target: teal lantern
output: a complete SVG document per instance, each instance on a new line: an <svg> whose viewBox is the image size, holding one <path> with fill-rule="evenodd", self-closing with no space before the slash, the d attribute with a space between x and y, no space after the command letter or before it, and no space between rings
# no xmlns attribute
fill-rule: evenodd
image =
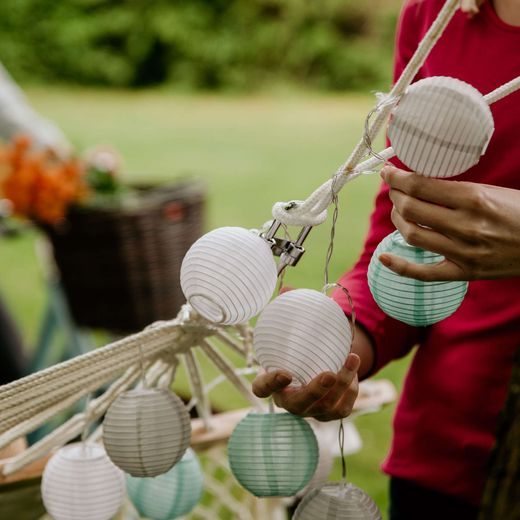
<svg viewBox="0 0 520 520"><path fill-rule="evenodd" d="M315 488L306 494L296 509L293 520L382 520L381 512L371 497L358 487L352 484L344 482L339 482L333 483L329 482L321 487Z"/></svg>
<svg viewBox="0 0 520 520"><path fill-rule="evenodd" d="M203 492L203 473L197 457L192 449L188 449L181 460L168 472L156 477L133 477L127 474L127 491L130 499L140 515L151 520L171 520L188 514L200 500Z"/></svg>
<svg viewBox="0 0 520 520"><path fill-rule="evenodd" d="M401 276L386 268L379 260L379 256L383 253L390 253L418 264L432 264L442 261L444 256L409 245L397 230L382 240L374 252L368 268L368 283L372 294L379 307L388 315L407 324L414 326L427 326L440 321L454 313L461 304L467 291L468 283L464 281L447 281L425 282Z"/></svg>
<svg viewBox="0 0 520 520"><path fill-rule="evenodd" d="M250 412L236 427L229 440L228 453L231 470L241 485L254 495L259 497L282 496L293 496L308 484L315 472L319 456L317 440L309 424L303 419L289 413L258 413Z"/></svg>

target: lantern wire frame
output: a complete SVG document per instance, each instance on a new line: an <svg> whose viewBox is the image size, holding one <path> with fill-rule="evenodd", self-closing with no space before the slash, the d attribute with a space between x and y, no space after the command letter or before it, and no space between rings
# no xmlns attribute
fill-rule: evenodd
<svg viewBox="0 0 520 520"><path fill-rule="evenodd" d="M186 304L175 319L153 324L141 332L121 339L100 348L0 387L0 448L4 447L38 427L63 410L70 408L80 399L113 381L102 394L87 403L83 412L77 414L24 452L10 459L2 465L0 471L3 476L11 475L28 464L83 433L89 423L100 418L116 397L138 383L145 371L144 383L151 387L168 388L173 380L180 362L185 363L193 395L192 405L196 407L206 426L210 427L211 411L206 389L193 350L196 346L255 408L264 410L264 404L251 393L249 380L225 358L216 345L217 341L223 343L246 359L250 365L252 358L252 331L247 324L221 328L202 319ZM377 165L393 156L393 150L388 148L376 154L371 148L370 144L383 126L396 100L404 93L458 8L459 0L447 0L403 72L389 93L386 102L379 103L367 122L364 134L346 161L329 180L312 193L305 201L279 202L273 208L273 218L281 224L288 226L315 226L326 221L328 207L346 183L366 173L370 173ZM520 75L486 95L485 100L491 104L520 89ZM333 243L327 251L326 276L333 250ZM100 428L89 435L89 440L100 439ZM334 236L334 225L331 233L332 243ZM278 271L283 272L283 264Z"/></svg>

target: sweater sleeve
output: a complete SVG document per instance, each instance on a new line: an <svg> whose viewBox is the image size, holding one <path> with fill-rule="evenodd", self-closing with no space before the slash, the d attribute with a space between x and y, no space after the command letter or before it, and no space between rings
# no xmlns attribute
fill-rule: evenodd
<svg viewBox="0 0 520 520"><path fill-rule="evenodd" d="M357 323L368 333L372 340L375 356L372 372L375 372L392 360L406 355L419 340L420 330L400 322L386 315L378 306L374 300L369 289L367 279L367 269L374 250L382 239L395 230L390 217L392 205L388 195L388 187L383 184L376 198L374 210L371 217L370 226L360 258L351 270L341 277L339 283L348 290L354 303ZM394 79L399 76L413 54L420 40L420 26L418 22L418 11L421 7L422 1L412 0L406 3L401 14L397 32L396 45L396 53L394 67ZM343 291L339 290L334 293L334 298L348 315L351 312L347 298Z"/></svg>

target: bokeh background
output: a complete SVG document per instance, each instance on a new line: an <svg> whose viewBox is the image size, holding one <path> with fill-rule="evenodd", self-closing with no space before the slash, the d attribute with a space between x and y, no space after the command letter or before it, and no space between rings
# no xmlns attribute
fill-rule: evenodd
<svg viewBox="0 0 520 520"><path fill-rule="evenodd" d="M270 209L276 201L304 198L341 165L361 136L366 115L374 103L373 92L390 87L395 26L401 0L322 0L318 2L291 0L1 0L0 5L0 60L21 85L36 110L60 126L79 153L97 144L109 144L122 154L127 180L163 182L189 175L203 178L208 185L209 201L206 229L228 225L257 227L270 218ZM29 352L36 341L46 298L42 277L34 249L36 233L32 231L20 238L0 241L0 287L21 328ZM387 480L378 468L389 446L393 405L380 412L355 419L364 443L362 451L348 458L348 478L370 493L387 515ZM360 251L378 181L378 175L362 177L343 190L330 277L337 278L352 265ZM312 232L303 261L286 275L287 285L321 289L330 221ZM391 378L399 389L408 363L407 359L392 364L375 377ZM224 389L214 405L223 409L244 404ZM186 384L182 374L177 384L180 390Z"/></svg>

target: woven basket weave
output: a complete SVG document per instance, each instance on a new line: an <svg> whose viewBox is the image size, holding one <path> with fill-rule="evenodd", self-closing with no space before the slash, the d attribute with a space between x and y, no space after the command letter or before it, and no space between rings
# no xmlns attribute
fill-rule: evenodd
<svg viewBox="0 0 520 520"><path fill-rule="evenodd" d="M61 275L61 281L73 316L77 325L125 333L136 331L157 320L174 318L184 301L179 282L179 275L182 259L192 243L202 234L205 191L200 182L188 181L178 184L145 189L140 189L140 204L131 209L82 209L71 212L64 227L47 231L53 246L55 259Z"/></svg>

